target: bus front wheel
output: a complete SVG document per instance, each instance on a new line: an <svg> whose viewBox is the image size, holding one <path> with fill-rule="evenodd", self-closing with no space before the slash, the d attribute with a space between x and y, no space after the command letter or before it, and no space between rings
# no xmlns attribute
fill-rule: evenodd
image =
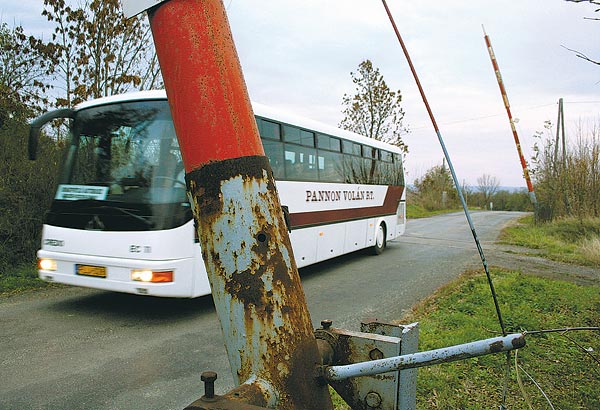
<svg viewBox="0 0 600 410"><path fill-rule="evenodd" d="M382 222L381 224L379 224L376 231L375 240L375 245L371 248L374 255L378 255L382 253L384 250L386 246L386 230L385 226Z"/></svg>

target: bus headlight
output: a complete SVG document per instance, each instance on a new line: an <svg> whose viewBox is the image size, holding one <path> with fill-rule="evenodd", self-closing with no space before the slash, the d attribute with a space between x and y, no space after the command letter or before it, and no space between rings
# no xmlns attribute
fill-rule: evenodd
<svg viewBox="0 0 600 410"><path fill-rule="evenodd" d="M56 271L57 269L57 264L55 260L47 258L42 258L38 259L38 268L41 270L52 271Z"/></svg>
<svg viewBox="0 0 600 410"><path fill-rule="evenodd" d="M159 271L145 270L140 269L136 270L131 270L131 279L134 281L146 282L157 283L162 283L173 282L173 271Z"/></svg>

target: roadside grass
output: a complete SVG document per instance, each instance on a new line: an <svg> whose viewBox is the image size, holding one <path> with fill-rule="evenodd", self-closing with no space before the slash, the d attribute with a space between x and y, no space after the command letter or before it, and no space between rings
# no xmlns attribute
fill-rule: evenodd
<svg viewBox="0 0 600 410"><path fill-rule="evenodd" d="M37 267L33 264L25 264L9 268L7 267L0 269L0 295L12 294L28 290L46 287L50 285L49 284L39 279L38 276Z"/></svg>
<svg viewBox="0 0 600 410"><path fill-rule="evenodd" d="M584 219L572 218L566 218L547 223L535 224L533 216L528 216L519 220L517 224L504 229L499 239L500 243L523 246L540 251L539 255L553 260L590 266L600 267L600 218L588 218Z"/></svg>
<svg viewBox="0 0 600 410"><path fill-rule="evenodd" d="M584 287L567 282L547 279L499 269L491 269L507 332L514 332L571 327L591 327L600 325L600 286ZM500 332L486 278L479 272L469 272L414 308L402 322L420 321L421 331L420 350L427 350L492 337ZM557 409L600 409L600 363L564 336L557 334L544 334L543 336L527 335L527 346L518 353L518 364L537 381ZM418 407L428 409L447 408L476 409L498 407L501 398L506 361L506 354L497 354L469 360L420 369L418 379ZM600 350L600 332L573 332L566 335L597 357ZM507 398L508 408L528 408L525 399L519 390L514 365L511 361L512 366ZM545 399L529 379L520 371L525 391L534 408L548 408Z"/></svg>
<svg viewBox="0 0 600 410"><path fill-rule="evenodd" d="M600 237L595 237L597 238L592 238L582 241L580 250L583 256L588 260L595 264L600 265Z"/></svg>
<svg viewBox="0 0 600 410"><path fill-rule="evenodd" d="M406 213L407 215L407 219L413 219L424 218L441 214L456 212L462 209L462 208L451 209L437 210L432 211L427 209L421 205L417 203L407 203Z"/></svg>
<svg viewBox="0 0 600 410"><path fill-rule="evenodd" d="M526 400L531 402L532 408L551 408L525 372L539 384L554 406L561 409L600 409L600 332L582 331L565 333L551 333L527 336L527 346L518 352L519 374L527 399L520 390L514 363L515 353L511 353L511 367L506 404L510 409L529 409ZM515 332L572 327L600 326L600 286L583 287L568 282L546 279L493 267L492 273L503 316L508 332ZM399 323L420 322L419 350L424 351L498 336L500 331L485 275L478 271L466 273L414 307ZM501 402L506 366L506 354L502 353L419 369L417 387L417 409L469 409L498 408ZM349 409L336 396L336 410Z"/></svg>

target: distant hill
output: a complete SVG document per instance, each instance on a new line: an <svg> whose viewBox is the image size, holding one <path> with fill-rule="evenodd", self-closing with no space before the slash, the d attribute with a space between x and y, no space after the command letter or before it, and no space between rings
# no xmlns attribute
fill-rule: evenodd
<svg viewBox="0 0 600 410"><path fill-rule="evenodd" d="M527 187L523 187L507 186L500 186L497 191L508 191L509 193L520 192L518 191L523 191L527 192ZM472 187L476 190L477 190L477 186Z"/></svg>

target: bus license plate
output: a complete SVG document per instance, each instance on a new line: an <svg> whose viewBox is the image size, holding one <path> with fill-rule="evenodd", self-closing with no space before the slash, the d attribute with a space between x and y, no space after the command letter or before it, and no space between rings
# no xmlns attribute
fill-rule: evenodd
<svg viewBox="0 0 600 410"><path fill-rule="evenodd" d="M107 274L106 273L106 267L97 266L83 265L78 264L76 267L76 274L86 276L106 278Z"/></svg>

